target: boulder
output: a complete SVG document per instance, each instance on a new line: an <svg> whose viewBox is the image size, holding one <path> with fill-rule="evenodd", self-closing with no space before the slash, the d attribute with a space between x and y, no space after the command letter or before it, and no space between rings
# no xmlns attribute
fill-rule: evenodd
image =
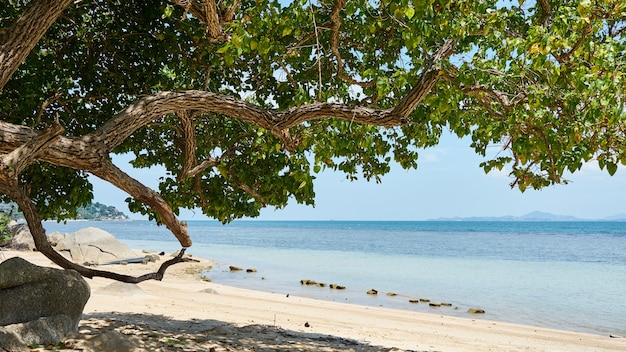
<svg viewBox="0 0 626 352"><path fill-rule="evenodd" d="M34 265L19 257L14 257L0 263L0 329L0 335L6 336L17 336L18 340L26 344L55 344L69 332L76 331L85 305L90 295L90 289L87 283L77 272L70 270L62 270Z"/></svg>
<svg viewBox="0 0 626 352"><path fill-rule="evenodd" d="M63 238L58 240L55 249L68 257L73 261L79 263L86 263L103 264L113 262L120 262L132 259L136 259L138 255L126 245L116 240L114 236L107 232L98 228L88 227L67 235Z"/></svg>
<svg viewBox="0 0 626 352"><path fill-rule="evenodd" d="M29 229L28 225L24 223L20 224L14 221L11 221L8 226L9 230L12 232L12 236L9 240L5 247L16 250L31 250L35 249L35 244Z"/></svg>

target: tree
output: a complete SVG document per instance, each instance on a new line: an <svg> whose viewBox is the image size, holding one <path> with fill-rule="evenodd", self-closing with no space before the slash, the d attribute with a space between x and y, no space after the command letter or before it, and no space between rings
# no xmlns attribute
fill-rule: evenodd
<svg viewBox="0 0 626 352"><path fill-rule="evenodd" d="M0 192L21 206L39 250L63 267L76 269L86 276L101 275L132 282L161 277L163 272L138 278L121 277L69 263L49 246L40 221L60 213L71 214L92 200L89 172L129 193L129 207L167 226L185 249L192 244L185 225L175 218L180 208L200 207L205 214L225 222L244 216L255 217L264 206L285 207L290 199L313 205L315 174L326 169L343 171L350 180L359 177L379 181L394 161L406 168L417 167L418 149L434 145L445 128L460 136L471 136L475 151L485 156L487 146L498 145L502 152L480 165L487 171L508 168L513 186L522 190L567 182L563 174L579 170L585 162L595 160L612 175L625 160L626 1L584 1L391 0L365 1L299 0L287 3L274 0L206 0L136 1L9 0L0 10L0 147L1 154ZM110 154L134 152L134 167L164 166L168 171L157 192L132 179L111 162Z"/></svg>

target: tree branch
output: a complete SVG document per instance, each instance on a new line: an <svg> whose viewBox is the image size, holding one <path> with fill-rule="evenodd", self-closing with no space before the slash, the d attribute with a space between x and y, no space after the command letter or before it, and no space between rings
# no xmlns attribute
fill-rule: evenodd
<svg viewBox="0 0 626 352"><path fill-rule="evenodd" d="M73 0L33 0L19 19L11 26L6 29L4 35L0 37L0 90L2 90L13 74L30 53L40 39L61 14L64 10L73 4Z"/></svg>
<svg viewBox="0 0 626 352"><path fill-rule="evenodd" d="M538 2L541 8L541 13L540 22L542 25L546 25L551 15L551 7L548 0L538 0Z"/></svg>
<svg viewBox="0 0 626 352"><path fill-rule="evenodd" d="M108 158L102 160L99 166L95 168L85 169L98 177L112 184L135 198L148 205L160 216L160 220L174 235L183 247L190 247L192 242L189 236L187 227L185 223L179 222L176 216L167 203L159 194L128 175L116 166L108 159Z"/></svg>
<svg viewBox="0 0 626 352"><path fill-rule="evenodd" d="M43 150L55 141L56 138L66 130L61 126L57 120L55 124L44 129L40 134L11 152L0 157L0 177L7 182L16 184L18 175L40 155Z"/></svg>
<svg viewBox="0 0 626 352"><path fill-rule="evenodd" d="M367 82L361 82L354 79L346 74L343 67L343 61L339 49L339 38L341 22L341 19L339 15L340 11L346 6L346 0L336 0L330 16L332 26L331 29L332 33L330 42L331 50L337 62L337 77L351 84L358 85L362 87L369 87L375 85L376 82L372 80Z"/></svg>
<svg viewBox="0 0 626 352"><path fill-rule="evenodd" d="M183 166L178 176L178 182L183 180L190 175L188 175L189 170L195 168L197 164L196 153L196 140L195 125L193 119L193 113L187 110L183 110L176 113L181 123L183 134L183 141L184 145L183 150Z"/></svg>
<svg viewBox="0 0 626 352"><path fill-rule="evenodd" d="M442 69L441 62L449 57L454 51L457 44L457 40L447 40L439 49L436 54L432 57L422 71L422 73L418 82L404 97L396 107L392 110L392 114L406 118L417 106L431 90L439 79L444 73Z"/></svg>
<svg viewBox="0 0 626 352"><path fill-rule="evenodd" d="M76 271L83 276L88 278L99 277L107 278L129 283L137 283L148 280L162 280L165 272L169 266L183 261L183 256L186 248L182 249L176 257L163 263L157 272L145 274L137 277L85 267L70 261L59 253L50 245L34 204L23 187L17 187L0 180L0 191L8 196L15 201L24 215L35 243L35 248L56 264L65 269L70 269Z"/></svg>

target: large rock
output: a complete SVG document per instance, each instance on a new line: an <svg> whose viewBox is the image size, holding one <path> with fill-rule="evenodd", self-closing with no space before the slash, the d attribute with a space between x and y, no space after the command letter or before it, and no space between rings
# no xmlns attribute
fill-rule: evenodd
<svg viewBox="0 0 626 352"><path fill-rule="evenodd" d="M8 227L12 233L12 236L9 240L5 247L16 250L31 250L35 249L35 244L28 226L27 224L23 223L20 224L13 220L8 225Z"/></svg>
<svg viewBox="0 0 626 352"><path fill-rule="evenodd" d="M90 295L90 288L83 278L76 272L71 270L62 270L34 265L19 257L14 257L0 263L0 336L4 336L6 341L10 341L12 336L27 344L55 344L69 332L76 331L85 305Z"/></svg>
<svg viewBox="0 0 626 352"><path fill-rule="evenodd" d="M55 248L59 252L67 256L74 262L81 263L100 264L138 258L137 254L124 244L116 240L114 236L107 232L97 228L89 227L77 231L73 234L69 234L62 238L55 238L52 242L57 242Z"/></svg>

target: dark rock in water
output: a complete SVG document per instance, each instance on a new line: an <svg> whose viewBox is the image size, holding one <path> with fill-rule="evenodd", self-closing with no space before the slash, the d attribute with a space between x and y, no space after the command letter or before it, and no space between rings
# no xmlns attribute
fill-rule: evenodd
<svg viewBox="0 0 626 352"><path fill-rule="evenodd" d="M419 303L419 299L409 299L409 303L413 303L415 304Z"/></svg>
<svg viewBox="0 0 626 352"><path fill-rule="evenodd" d="M15 257L0 263L0 320L0 335L11 334L25 344L55 344L69 332L76 331L85 305L90 295L90 288L83 278L75 271L43 267L32 264L21 258Z"/></svg>
<svg viewBox="0 0 626 352"><path fill-rule="evenodd" d="M397 294L393 292L387 292L386 295L391 297L396 296L397 296Z"/></svg>
<svg viewBox="0 0 626 352"><path fill-rule="evenodd" d="M318 283L317 286L320 287L326 287L326 283Z"/></svg>
<svg viewBox="0 0 626 352"><path fill-rule="evenodd" d="M370 295L377 295L378 293L378 291L374 289L371 289L367 291L367 294Z"/></svg>
<svg viewBox="0 0 626 352"><path fill-rule="evenodd" d="M246 269L246 272L251 273L256 273L257 271L257 269L253 268L250 268Z"/></svg>
<svg viewBox="0 0 626 352"><path fill-rule="evenodd" d="M441 307L441 304L433 302L430 302L429 305L431 307L438 308L436 307Z"/></svg>
<svg viewBox="0 0 626 352"><path fill-rule="evenodd" d="M419 298L420 302L424 302L426 303L430 302L430 299L424 298L420 298L420 300Z"/></svg>
<svg viewBox="0 0 626 352"><path fill-rule="evenodd" d="M319 284L314 280L308 279L302 279L301 281L300 279L300 284L303 285L315 285Z"/></svg>
<svg viewBox="0 0 626 352"><path fill-rule="evenodd" d="M485 310L478 308L469 308L467 312L470 314L484 314L485 312Z"/></svg>
<svg viewBox="0 0 626 352"><path fill-rule="evenodd" d="M442 301L441 306L451 307L452 305L451 303L447 302L443 302Z"/></svg>
<svg viewBox="0 0 626 352"><path fill-rule="evenodd" d="M237 266L231 265L230 267L229 265L229 270L232 271L240 271L244 269L242 268Z"/></svg>

